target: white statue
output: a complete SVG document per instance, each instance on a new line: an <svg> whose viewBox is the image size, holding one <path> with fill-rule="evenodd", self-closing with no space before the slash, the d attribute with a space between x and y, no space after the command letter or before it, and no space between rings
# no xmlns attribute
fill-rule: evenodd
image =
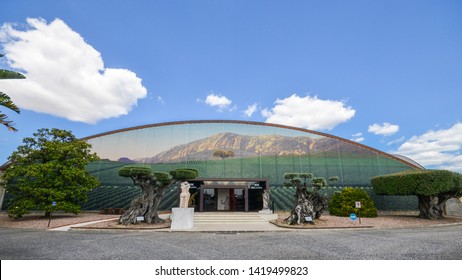
<svg viewBox="0 0 462 280"><path fill-rule="evenodd" d="M264 210L270 208L268 207L269 201L269 192L265 189L263 193L263 208Z"/></svg>
<svg viewBox="0 0 462 280"><path fill-rule="evenodd" d="M229 195L226 195L225 200L221 200L221 204L223 205L223 210L230 210L230 199Z"/></svg>
<svg viewBox="0 0 462 280"><path fill-rule="evenodd" d="M190 197L189 189L190 187L189 183L186 181L185 181L181 183L181 190L180 199L180 203L179 207L182 208L188 208L188 205Z"/></svg>

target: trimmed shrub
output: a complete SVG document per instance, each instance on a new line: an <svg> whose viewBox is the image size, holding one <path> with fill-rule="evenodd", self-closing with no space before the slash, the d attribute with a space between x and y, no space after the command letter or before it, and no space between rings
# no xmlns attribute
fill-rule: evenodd
<svg viewBox="0 0 462 280"><path fill-rule="evenodd" d="M358 214L360 209L360 217L377 217L377 210L372 199L368 195L365 190L351 187L347 187L340 192L334 194L330 200L329 205L329 211L330 215L339 216L343 216L348 217L352 213ZM361 209L355 208L355 202L360 200L361 204Z"/></svg>
<svg viewBox="0 0 462 280"><path fill-rule="evenodd" d="M445 170L412 170L412 171L397 173L374 177L371 179L371 183L376 194L381 195L423 195L425 196L438 195L442 193L449 193L454 194L455 197L462 194L462 175L458 173Z"/></svg>
<svg viewBox="0 0 462 280"><path fill-rule="evenodd" d="M130 166L125 166L121 168L120 168L118 172L119 176L125 177L129 177L136 174L136 175L151 176L152 172L151 168L150 167Z"/></svg>
<svg viewBox="0 0 462 280"><path fill-rule="evenodd" d="M177 180L181 181L185 181L196 178L198 175L198 171L195 169L189 169L185 168L187 169L177 169L174 171L170 171L170 175L171 175Z"/></svg>

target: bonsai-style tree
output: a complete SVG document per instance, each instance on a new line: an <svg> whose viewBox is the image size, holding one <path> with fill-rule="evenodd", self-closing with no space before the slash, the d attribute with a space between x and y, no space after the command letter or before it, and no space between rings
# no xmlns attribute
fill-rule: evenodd
<svg viewBox="0 0 462 280"><path fill-rule="evenodd" d="M319 219L328 205L327 197L319 194L320 189L327 186L327 180L323 177L313 177L313 174L309 173L287 173L283 175L285 180L284 185L286 187L296 187L296 191L294 207L291 212L290 216L283 220L288 224L302 224L306 222L304 217L311 217L311 223L313 223L315 219ZM328 181L334 181L338 180L338 177L330 177Z"/></svg>
<svg viewBox="0 0 462 280"><path fill-rule="evenodd" d="M60 210L77 214L80 210L80 203L87 200L89 191L99 185L98 180L90 175L84 168L87 164L98 159L97 155L91 152L91 145L85 141L77 139L70 131L55 129L39 129L32 137L23 139L23 144L18 147L9 158L11 164L4 172L1 177L3 186L10 196L8 207L8 213L10 217L19 218L33 210L40 210L45 212L45 216L49 217L53 211Z"/></svg>
<svg viewBox="0 0 462 280"><path fill-rule="evenodd" d="M170 171L170 174L162 172L153 172L149 167L129 166L124 166L119 171L119 176L128 177L132 179L134 185L136 185L140 187L142 191L141 196L133 199L128 210L119 218L119 223L125 225L138 223L137 216L143 216L145 223L162 223L165 221L158 216L158 207L164 195L164 191L175 183L196 178L198 176L198 172L193 169L178 169L174 171Z"/></svg>
<svg viewBox="0 0 462 280"><path fill-rule="evenodd" d="M4 107L13 111L19 114L20 113L20 109L15 105L9 96L2 92L0 92L0 106ZM17 72L1 69L0 70L0 79L25 79L25 76ZM8 120L8 118L6 114L2 114L0 110L0 124L5 126L11 131L17 131L17 130L13 125L12 121ZM3 57L2 53L1 55L0 53L0 57Z"/></svg>
<svg viewBox="0 0 462 280"><path fill-rule="evenodd" d="M411 171L386 175L382 176L373 177L371 181L374 192L379 195L416 195L418 198L418 207L420 212L419 217L433 220L443 218L443 212L447 200L454 197L458 198L462 196L462 175L458 173L444 170L415 170Z"/></svg>

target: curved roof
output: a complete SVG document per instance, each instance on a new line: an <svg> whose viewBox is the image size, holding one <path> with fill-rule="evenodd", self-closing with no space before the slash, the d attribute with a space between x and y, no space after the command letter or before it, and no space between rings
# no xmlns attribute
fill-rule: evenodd
<svg viewBox="0 0 462 280"><path fill-rule="evenodd" d="M424 167L415 161L411 159L408 157L398 154L393 154L393 156L397 157L409 163L410 164L415 165L420 167L420 169L425 169Z"/></svg>
<svg viewBox="0 0 462 280"><path fill-rule="evenodd" d="M167 122L152 124L131 127L123 129L114 130L82 138L82 140L88 140L109 135L121 133L129 131L140 130L148 128L157 127L177 125L192 124L222 123L225 124L239 124L259 126L266 126L287 129L309 133L317 135L334 139L353 145L372 151L389 158L393 159L411 167L417 169L424 169L421 165L414 161L406 157L389 154L366 145L343 138L329 134L311 130L301 128L278 124L266 123L249 121L229 120L192 120L190 121L183 121Z"/></svg>

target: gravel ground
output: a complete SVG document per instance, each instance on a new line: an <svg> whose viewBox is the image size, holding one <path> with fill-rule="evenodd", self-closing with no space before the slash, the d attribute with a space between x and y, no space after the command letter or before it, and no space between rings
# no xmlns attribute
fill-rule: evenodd
<svg viewBox="0 0 462 280"><path fill-rule="evenodd" d="M378 215L380 216L373 218L361 218L361 224L358 218L354 221L347 217L343 217L324 215L318 220L316 220L314 225L309 224L305 224L301 226L290 226L293 228L334 228L357 227L368 227L380 229L393 228L425 227L436 225L453 224L462 223L462 217L446 217L445 219L437 220L430 220L418 218L418 212L385 212ZM278 219L278 225L283 225L283 219L289 215L280 215Z"/></svg>
<svg viewBox="0 0 462 280"><path fill-rule="evenodd" d="M43 213L33 213L23 216L22 218L16 219L9 218L6 212L2 211L0 214L0 227L13 228L45 229L53 228L70 225L92 221L102 220L106 219L115 218L119 217L119 215L103 215L96 212L82 212L76 215L69 213L53 213L51 219L45 218ZM50 221L50 227L47 226Z"/></svg>
<svg viewBox="0 0 462 280"><path fill-rule="evenodd" d="M418 218L416 212L381 212L377 218L361 218L361 224L359 224L359 220L353 221L347 217L339 217L327 215L323 215L320 220L316 221L315 225L306 224L297 228L330 228L357 227L359 226L377 228L395 228L424 227L436 225L453 224L462 223L462 217L447 217L441 220L427 220ZM119 215L103 215L96 212L82 212L77 215L65 213L54 213L51 220L44 217L42 213L34 213L26 215L22 218L16 220L8 217L7 212L0 212L0 227L11 228L48 229L91 221L105 220L119 217ZM96 223L86 227L101 228L137 228L154 229L160 226L148 225L144 224L132 225L128 227L117 224L116 220L114 221ZM287 213L279 213L279 224L287 215ZM168 227L168 223L159 227ZM48 227L49 220L51 225Z"/></svg>

